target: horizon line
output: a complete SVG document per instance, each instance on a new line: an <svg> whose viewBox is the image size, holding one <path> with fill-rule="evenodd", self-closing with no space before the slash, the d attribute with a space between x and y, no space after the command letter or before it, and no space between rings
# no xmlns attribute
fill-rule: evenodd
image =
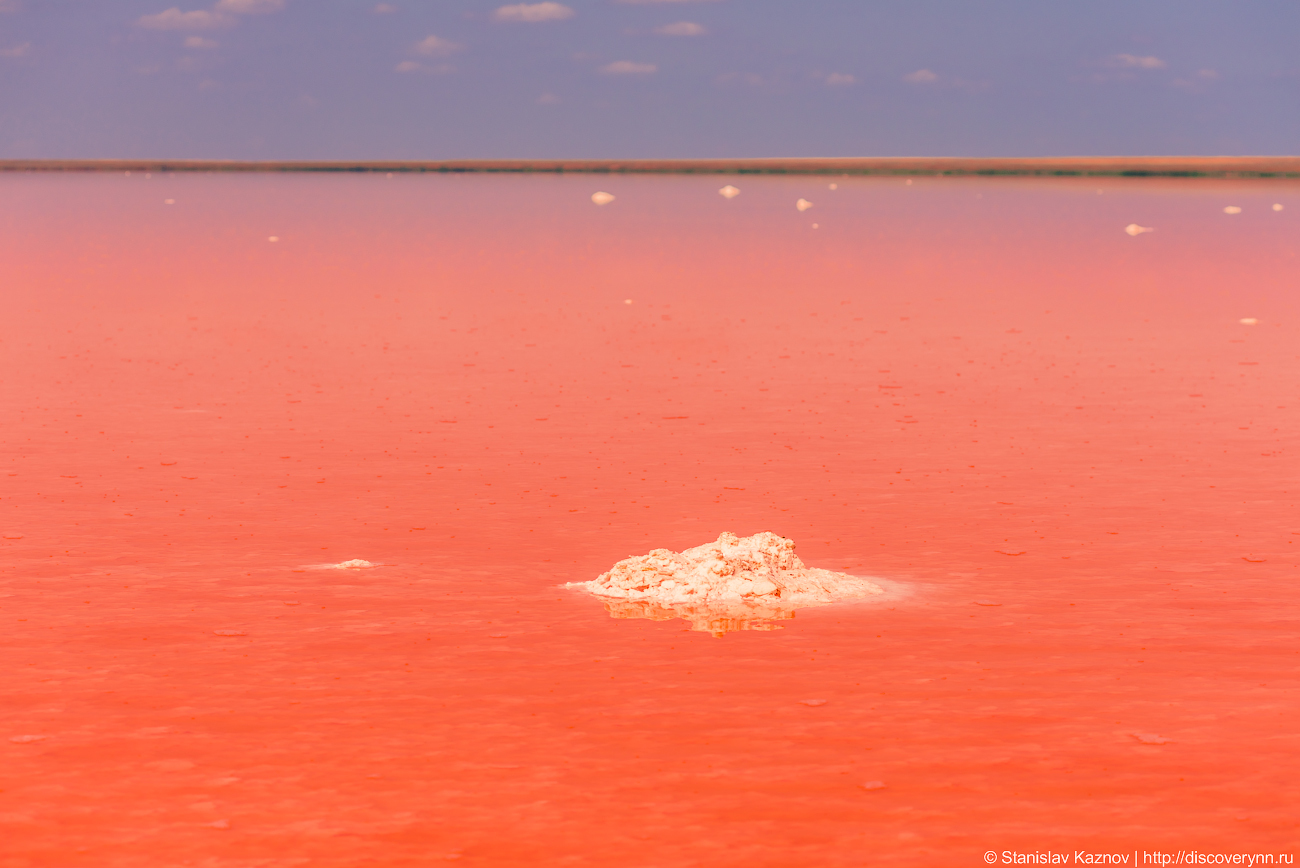
<svg viewBox="0 0 1300 868"><path fill-rule="evenodd" d="M323 160L100 159L0 159L0 172L107 172L111 171L180 172L338 172L612 174L815 174L923 176L1180 177L1225 178L1300 178L1300 156L1078 156L1068 157L848 157L660 159L589 159Z"/></svg>

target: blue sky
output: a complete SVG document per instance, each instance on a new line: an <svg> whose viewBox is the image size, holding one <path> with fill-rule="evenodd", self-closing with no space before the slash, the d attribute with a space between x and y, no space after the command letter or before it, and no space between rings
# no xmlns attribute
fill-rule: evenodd
<svg viewBox="0 0 1300 868"><path fill-rule="evenodd" d="M253 159L353 159L735 157L894 155L1295 154L1300 133L1300 5L1293 0L1022 2L776 0L580 0L515 4L469 0L188 0L0 0L0 157L177 157Z"/></svg>

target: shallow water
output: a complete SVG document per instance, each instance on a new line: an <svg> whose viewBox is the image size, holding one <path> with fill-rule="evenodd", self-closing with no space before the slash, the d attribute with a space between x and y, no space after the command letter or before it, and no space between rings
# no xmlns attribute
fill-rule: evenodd
<svg viewBox="0 0 1300 868"><path fill-rule="evenodd" d="M1300 849L1297 438L1300 407L1299 187L1293 182L617 177L136 175L0 177L0 282L5 313L0 362L0 602L5 660L0 730L0 866L509 865L727 866L981 864L986 850L1291 852ZM708 636L681 622L611 618L599 601L559 585L592 578L626 556L707 543L723 531L788 535L807 565L877 578L890 592L880 601L802 610L775 630ZM320 570L356 558L376 567Z"/></svg>

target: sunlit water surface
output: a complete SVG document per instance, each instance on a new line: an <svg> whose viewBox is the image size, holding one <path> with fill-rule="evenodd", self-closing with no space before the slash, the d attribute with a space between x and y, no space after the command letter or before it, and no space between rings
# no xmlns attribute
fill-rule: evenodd
<svg viewBox="0 0 1300 868"><path fill-rule="evenodd" d="M1300 848L1298 460L1300 187L1284 182L1059 181L823 178L134 175L0 177L0 553L4 704L0 709L0 865L11 866L517 865L668 866L980 865L986 850L1200 850L1290 852ZM717 638L681 619L614 618L597 599L559 585L592 578L626 556L765 530L793 538L808 565L871 577L889 591L878 601L808 609ZM356 558L376 566L314 570Z"/></svg>

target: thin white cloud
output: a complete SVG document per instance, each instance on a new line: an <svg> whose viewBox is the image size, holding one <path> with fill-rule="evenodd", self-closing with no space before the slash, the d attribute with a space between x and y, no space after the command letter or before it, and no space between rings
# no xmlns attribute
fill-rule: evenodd
<svg viewBox="0 0 1300 868"><path fill-rule="evenodd" d="M600 71L605 74L612 75L648 75L657 72L657 65L650 63L642 63L624 60L610 63L602 67Z"/></svg>
<svg viewBox="0 0 1300 868"><path fill-rule="evenodd" d="M721 2L721 0L614 0L621 5L646 5L651 4L674 3L709 2Z"/></svg>
<svg viewBox="0 0 1300 868"><path fill-rule="evenodd" d="M910 83L919 84L926 84L933 83L939 80L939 75L928 69L924 68L903 76L903 80Z"/></svg>
<svg viewBox="0 0 1300 868"><path fill-rule="evenodd" d="M574 9L557 2L541 2L532 4L524 3L502 6L496 10L493 17L496 21L517 22L539 22L568 19L575 15Z"/></svg>
<svg viewBox="0 0 1300 868"><path fill-rule="evenodd" d="M284 7L287 0L218 0L214 7L214 11L236 14L266 14L281 11Z"/></svg>
<svg viewBox="0 0 1300 868"><path fill-rule="evenodd" d="M464 46L446 39L431 34L417 44L415 49L417 53L428 56L445 56L462 50Z"/></svg>
<svg viewBox="0 0 1300 868"><path fill-rule="evenodd" d="M183 12L176 6L158 13L143 15L136 21L136 25L147 29L164 30L198 30L213 29L230 25L232 20L221 14L205 10Z"/></svg>
<svg viewBox="0 0 1300 868"><path fill-rule="evenodd" d="M1220 75L1215 69L1204 68L1197 71L1195 75L1186 78L1182 77L1176 78L1171 82L1172 86L1198 93L1206 92L1208 84L1219 79Z"/></svg>
<svg viewBox="0 0 1300 868"><path fill-rule="evenodd" d="M10 48L0 49L0 57L11 58L16 58L29 56L32 52L32 44L28 42Z"/></svg>
<svg viewBox="0 0 1300 868"><path fill-rule="evenodd" d="M184 41L184 46L188 48L208 50L218 48L218 43L214 40L198 36L189 36Z"/></svg>
<svg viewBox="0 0 1300 868"><path fill-rule="evenodd" d="M441 75L455 72L455 67L448 63L443 63L431 66L425 64L417 61L408 60L398 63L394 68L395 71L401 73L416 73L416 72Z"/></svg>
<svg viewBox="0 0 1300 868"><path fill-rule="evenodd" d="M681 21L653 28L656 34L668 36L693 37L706 35L708 31L705 27L697 23L685 21Z"/></svg>
<svg viewBox="0 0 1300 868"><path fill-rule="evenodd" d="M233 16L275 13L285 8L287 0L217 0L210 10L181 11L180 7L172 7L161 12L141 16L136 22L137 26L148 29L189 31L204 30L233 26L238 20Z"/></svg>
<svg viewBox="0 0 1300 868"><path fill-rule="evenodd" d="M1122 68L1151 69L1162 69L1166 67L1166 62L1154 56L1137 56L1129 54L1118 54L1111 57L1108 62L1110 66Z"/></svg>
<svg viewBox="0 0 1300 868"><path fill-rule="evenodd" d="M843 73L831 73L825 79L825 83L830 86L846 86L856 84L856 79L854 75Z"/></svg>

